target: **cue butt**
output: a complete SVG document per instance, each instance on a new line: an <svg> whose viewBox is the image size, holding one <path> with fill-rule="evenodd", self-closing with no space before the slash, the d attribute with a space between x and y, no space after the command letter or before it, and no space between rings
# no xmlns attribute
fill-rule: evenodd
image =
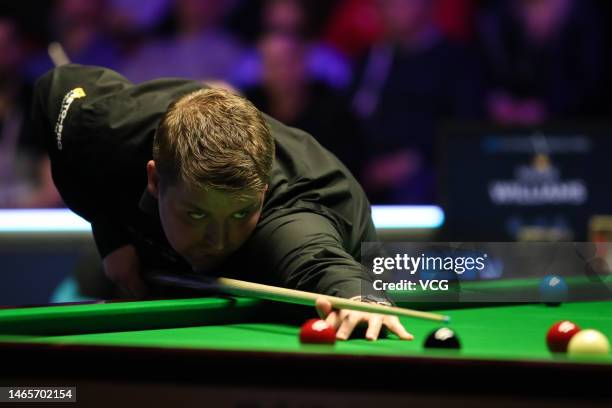
<svg viewBox="0 0 612 408"><path fill-rule="evenodd" d="M53 42L48 45L47 51L50 58L53 62L56 67L63 65L69 64L70 60L65 52L64 48L62 46L59 42Z"/></svg>

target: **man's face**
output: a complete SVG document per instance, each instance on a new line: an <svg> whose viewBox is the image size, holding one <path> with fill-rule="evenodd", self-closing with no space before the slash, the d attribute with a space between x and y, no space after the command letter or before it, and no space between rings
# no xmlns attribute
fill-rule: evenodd
<svg viewBox="0 0 612 408"><path fill-rule="evenodd" d="M149 177L149 191L158 198L161 222L167 238L172 247L191 264L194 270L204 271L211 270L234 253L251 235L260 217L265 192L241 191L239 195L211 189L192 188L181 182L166 186L162 191L158 187L153 188Z"/></svg>

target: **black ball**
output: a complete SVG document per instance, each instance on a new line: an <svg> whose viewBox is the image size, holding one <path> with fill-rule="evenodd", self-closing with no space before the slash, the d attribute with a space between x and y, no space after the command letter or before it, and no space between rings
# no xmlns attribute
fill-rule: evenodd
<svg viewBox="0 0 612 408"><path fill-rule="evenodd" d="M434 331L429 334L425 341L424 348L442 349L460 349L461 347L459 339L453 330L446 327L442 327Z"/></svg>

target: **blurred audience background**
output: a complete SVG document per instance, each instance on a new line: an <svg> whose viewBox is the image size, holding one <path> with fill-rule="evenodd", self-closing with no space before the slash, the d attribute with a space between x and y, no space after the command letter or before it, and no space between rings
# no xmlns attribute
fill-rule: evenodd
<svg viewBox="0 0 612 408"><path fill-rule="evenodd" d="M186 0L23 0L0 5L0 207L58 207L63 205L52 183L47 158L29 128L28 116L31 94L35 79L53 66L45 50L51 41L61 42L71 62L113 68L136 83L160 77L180 77L227 84L250 99L263 111L288 124L306 130L347 164L364 186L373 204L420 204L437 202L435 137L438 125L447 120L482 121L514 125L534 125L557 120L607 120L612 110L608 94L611 89L610 56L604 50L610 46L612 9L609 1L583 0Z"/></svg>

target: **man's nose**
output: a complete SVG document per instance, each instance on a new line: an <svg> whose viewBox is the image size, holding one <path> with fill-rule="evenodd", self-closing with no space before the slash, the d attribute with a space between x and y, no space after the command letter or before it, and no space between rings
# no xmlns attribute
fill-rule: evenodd
<svg viewBox="0 0 612 408"><path fill-rule="evenodd" d="M211 221L208 225L206 230L205 241L211 251L218 252L222 252L226 246L227 240L227 228L222 221Z"/></svg>

